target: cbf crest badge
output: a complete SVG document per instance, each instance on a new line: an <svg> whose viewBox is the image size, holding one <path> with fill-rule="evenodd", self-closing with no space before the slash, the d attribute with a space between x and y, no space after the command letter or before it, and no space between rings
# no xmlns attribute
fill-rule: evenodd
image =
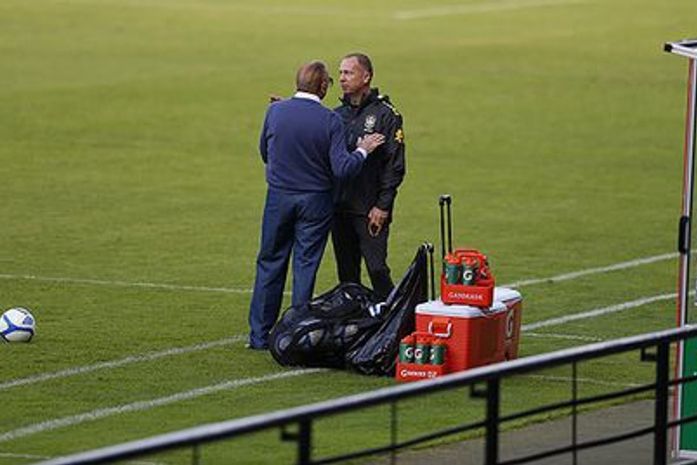
<svg viewBox="0 0 697 465"><path fill-rule="evenodd" d="M374 130L377 120L375 116L376 115L368 115L365 120L364 125L364 132L368 133L372 133Z"/></svg>

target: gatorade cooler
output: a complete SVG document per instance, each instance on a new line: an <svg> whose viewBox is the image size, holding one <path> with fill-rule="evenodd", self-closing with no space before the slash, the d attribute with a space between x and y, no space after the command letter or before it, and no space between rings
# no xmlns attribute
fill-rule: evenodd
<svg viewBox="0 0 697 465"><path fill-rule="evenodd" d="M497 287L494 292L494 302L490 307L485 308L463 305L446 305L440 300L430 301L416 306L416 331L427 332L446 341L447 354L443 372L450 373L498 362L517 357L522 313L522 297L516 290Z"/></svg>

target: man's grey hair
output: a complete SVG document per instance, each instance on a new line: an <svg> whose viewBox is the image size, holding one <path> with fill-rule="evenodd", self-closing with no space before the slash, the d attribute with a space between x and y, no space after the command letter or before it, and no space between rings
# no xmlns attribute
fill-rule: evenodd
<svg viewBox="0 0 697 465"><path fill-rule="evenodd" d="M317 95L321 93L322 86L325 81L329 82L331 81L327 67L325 63L319 60L315 60L301 66L296 75L296 90L311 93Z"/></svg>

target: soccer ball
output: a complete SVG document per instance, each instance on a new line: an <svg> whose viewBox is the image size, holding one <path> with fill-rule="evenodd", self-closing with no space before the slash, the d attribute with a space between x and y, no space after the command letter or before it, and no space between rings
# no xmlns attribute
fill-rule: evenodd
<svg viewBox="0 0 697 465"><path fill-rule="evenodd" d="M0 338L5 341L10 342L29 342L35 334L35 320L32 314L25 308L18 307L7 310L0 318Z"/></svg>

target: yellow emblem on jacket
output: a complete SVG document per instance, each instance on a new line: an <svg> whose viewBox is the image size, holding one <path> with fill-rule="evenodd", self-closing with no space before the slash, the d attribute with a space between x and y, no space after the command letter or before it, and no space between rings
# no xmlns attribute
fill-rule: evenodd
<svg viewBox="0 0 697 465"><path fill-rule="evenodd" d="M396 131L394 139L398 143L403 143L404 138L404 134L402 128L400 128Z"/></svg>

